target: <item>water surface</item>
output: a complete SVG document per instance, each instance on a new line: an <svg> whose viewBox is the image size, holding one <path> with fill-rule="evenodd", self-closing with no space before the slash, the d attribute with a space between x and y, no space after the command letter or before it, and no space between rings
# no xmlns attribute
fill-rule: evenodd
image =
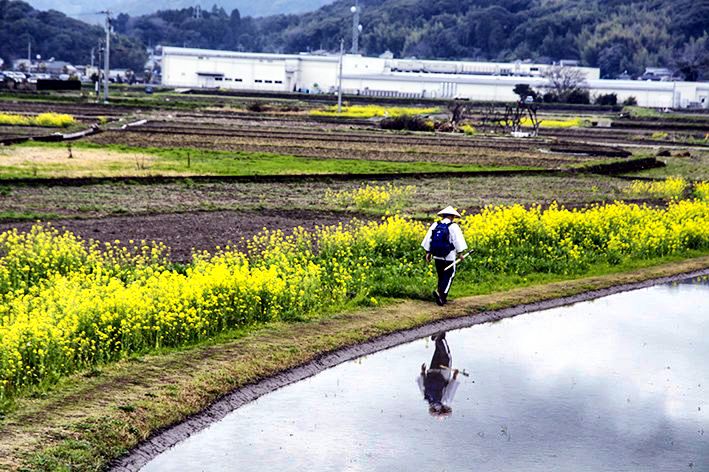
<svg viewBox="0 0 709 472"><path fill-rule="evenodd" d="M153 460L142 470L279 471L439 470L460 471L709 471L709 414L706 395L709 378L709 283L695 280L679 284L643 289L446 333L454 367L464 368L472 375L463 377L451 406L453 415L444 419L431 416L416 382L422 362L429 363L435 343L423 339L341 365L267 395L239 409Z"/></svg>

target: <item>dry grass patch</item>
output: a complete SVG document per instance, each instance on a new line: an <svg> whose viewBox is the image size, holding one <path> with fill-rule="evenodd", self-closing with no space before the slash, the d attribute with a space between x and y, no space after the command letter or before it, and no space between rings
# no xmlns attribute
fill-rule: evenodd
<svg viewBox="0 0 709 472"><path fill-rule="evenodd" d="M156 162L156 157L146 153L134 152L120 152L112 150L88 149L80 147L20 146L0 149L0 177L106 177L119 175L124 176L145 176L154 174L151 168ZM176 172L170 172L169 175L182 175ZM160 171L160 175L165 175L166 171Z"/></svg>

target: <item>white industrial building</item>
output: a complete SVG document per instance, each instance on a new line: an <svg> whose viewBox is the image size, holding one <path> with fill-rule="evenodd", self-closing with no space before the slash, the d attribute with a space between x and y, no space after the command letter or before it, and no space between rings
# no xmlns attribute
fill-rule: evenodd
<svg viewBox="0 0 709 472"><path fill-rule="evenodd" d="M370 96L424 98L467 98L472 100L513 101L518 98L512 91L516 84L523 83L539 88L546 84L543 74L548 65L522 62L506 63L396 59L389 57L366 57L348 54L342 58L342 85L344 93ZM196 88L217 88L256 91L324 93L333 93L337 88L339 73L339 56L306 54L295 55L254 53L163 47L162 80L165 86ZM569 65L581 71L592 95L616 93L620 102L629 97L635 97L641 106L665 108L696 107L709 108L709 82L672 82L617 80L601 80L599 69Z"/></svg>

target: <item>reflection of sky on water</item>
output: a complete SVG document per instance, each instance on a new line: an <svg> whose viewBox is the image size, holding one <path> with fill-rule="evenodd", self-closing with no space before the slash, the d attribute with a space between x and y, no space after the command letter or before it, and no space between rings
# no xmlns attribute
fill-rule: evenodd
<svg viewBox="0 0 709 472"><path fill-rule="evenodd" d="M709 327L709 284L681 284L640 290L452 332L447 335L455 367L466 368L472 376L463 378L453 404L453 416L443 421L431 417L414 381L422 362L429 362L434 343L424 339L351 362L265 396L238 410L154 460L143 470L304 470L345 471L427 469L456 471L479 470L514 471L709 471L709 406L707 400L709 346L704 339Z"/></svg>

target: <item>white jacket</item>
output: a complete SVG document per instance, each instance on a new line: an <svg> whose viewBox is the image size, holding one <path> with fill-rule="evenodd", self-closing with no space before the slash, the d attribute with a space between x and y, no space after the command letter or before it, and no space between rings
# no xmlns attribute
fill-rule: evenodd
<svg viewBox="0 0 709 472"><path fill-rule="evenodd" d="M448 261L454 261L456 257L457 253L463 253L468 247L461 229L458 224L454 223L450 224L451 222L450 218L445 218L440 222L449 224L449 229L450 241L455 248L444 258L435 257L435 259L442 259ZM436 222L431 225L421 245L427 252L430 252L431 236L438 223Z"/></svg>

